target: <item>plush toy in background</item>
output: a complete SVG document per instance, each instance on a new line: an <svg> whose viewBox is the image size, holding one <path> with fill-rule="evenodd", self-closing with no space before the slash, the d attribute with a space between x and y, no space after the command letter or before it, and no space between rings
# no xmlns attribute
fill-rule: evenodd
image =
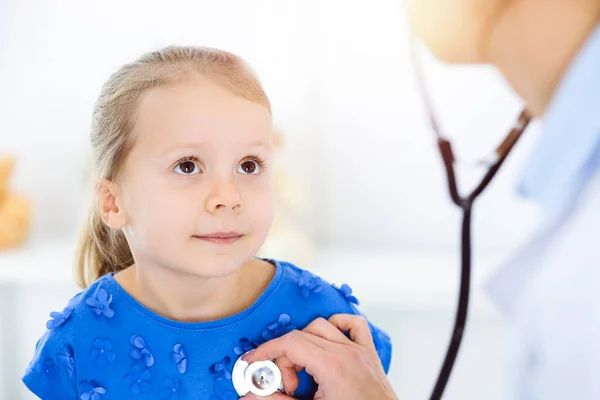
<svg viewBox="0 0 600 400"><path fill-rule="evenodd" d="M312 260L313 244L308 235L301 229L296 221L301 218L308 205L309 199L308 191L299 186L282 167L275 162L274 180L275 190L275 202L276 206L273 224L265 242L258 253L259 257L279 259L292 262L296 264L305 266L310 264ZM280 155L283 145L283 135L281 131L275 129L272 140L272 147L275 157Z"/></svg>
<svg viewBox="0 0 600 400"><path fill-rule="evenodd" d="M28 236L31 219L31 203L25 196L11 192L8 186L8 181L13 169L14 163L13 158L6 156L0 156L0 250L4 250L17 247L23 244Z"/></svg>

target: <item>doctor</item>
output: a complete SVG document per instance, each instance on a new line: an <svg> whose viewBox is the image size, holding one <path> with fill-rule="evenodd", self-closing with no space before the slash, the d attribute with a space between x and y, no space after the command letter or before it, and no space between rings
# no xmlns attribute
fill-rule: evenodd
<svg viewBox="0 0 600 400"><path fill-rule="evenodd" d="M489 63L495 65L515 91L524 99L531 114L542 119L542 135L523 172L519 193L536 203L545 217L539 231L488 284L488 291L513 326L507 393L508 399L579 400L600 400L600 0L408 0L410 19L413 31L439 59L451 63ZM275 358L283 370L287 389L294 386L293 368L304 367L319 383L318 399L386 400L396 397L378 361L366 323L358 317L337 315L328 320L317 320L303 331L292 333L261 345L247 361ZM339 329L350 332L351 341L340 333ZM281 393L272 399L291 399Z"/></svg>

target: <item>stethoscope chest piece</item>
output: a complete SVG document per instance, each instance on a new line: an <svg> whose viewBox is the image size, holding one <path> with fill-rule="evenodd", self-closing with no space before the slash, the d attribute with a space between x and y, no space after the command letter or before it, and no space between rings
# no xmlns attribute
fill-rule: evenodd
<svg viewBox="0 0 600 400"><path fill-rule="evenodd" d="M278 391L283 392L283 385L281 371L273 361L259 361L250 364L242 359L243 355L234 364L232 375L232 381L235 389L239 396L244 396L249 393L263 397L271 395Z"/></svg>

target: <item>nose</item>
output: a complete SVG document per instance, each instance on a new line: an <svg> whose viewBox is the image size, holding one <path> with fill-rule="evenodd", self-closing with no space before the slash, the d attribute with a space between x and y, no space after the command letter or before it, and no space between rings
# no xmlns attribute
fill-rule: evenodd
<svg viewBox="0 0 600 400"><path fill-rule="evenodd" d="M206 201L206 210L210 213L214 213L232 211L236 213L240 212L242 208L242 201L240 193L235 183L231 180L222 179L214 182L211 192Z"/></svg>

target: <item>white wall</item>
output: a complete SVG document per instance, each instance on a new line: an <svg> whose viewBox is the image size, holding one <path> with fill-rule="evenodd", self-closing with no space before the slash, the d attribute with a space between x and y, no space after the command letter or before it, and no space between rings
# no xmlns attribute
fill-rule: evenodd
<svg viewBox="0 0 600 400"><path fill-rule="evenodd" d="M0 151L18 155L14 186L31 196L37 206L32 241L38 243L51 238L70 235L76 229L83 207L88 133L92 107L101 85L112 71L146 51L169 44L190 44L220 47L244 56L258 73L272 101L276 123L287 133L286 165L309 187L313 203L304 221L319 244L337 248L376 250L440 255L450 274L454 273L460 213L450 204L433 138L426 123L411 68L401 0L225 0L151 1L3 0L0 5ZM422 53L428 77L445 132L456 141L458 157L471 160L488 153L507 131L521 105L495 72L484 67L454 68L438 64ZM515 188L524 159L534 143L537 129L533 126L475 209L475 243L478 253L508 254L528 235L537 220L530 205L515 196ZM395 373L405 398L422 398L428 389L448 334L439 328L448 325L451 311L441 316L416 306L403 310L389 326L397 335L399 362ZM489 348L502 340L503 332L498 320L478 319L465 349L464 364L451 398L482 398L485 386L501 387L502 346ZM483 379L469 392L470 371L477 371L486 354L482 349L490 350L490 382ZM458 169L467 187L480 171ZM45 306L30 314L39 322L48 311ZM26 297L21 307L44 303L39 299ZM390 318L385 309L372 309L383 318ZM56 299L67 294L62 288ZM438 287L433 283L431 298Z"/></svg>
<svg viewBox="0 0 600 400"><path fill-rule="evenodd" d="M320 231L324 240L351 245L397 245L410 247L453 246L457 235L458 215L448 201L444 178L431 134L424 118L421 100L417 93L409 57L407 34L400 1L348 2L340 0L322 2L321 24L323 39L321 54L323 67L320 71L320 117L323 140L322 165L325 206L321 210L321 219L327 221ZM454 69L434 63L429 57L424 60L444 129L457 143L458 155L471 159L487 154L506 132L521 105L493 71L482 67ZM515 198L513 189L523 153L521 152L508 165L504 175L496 183L476 211L478 243L481 247L510 247L523 236L523 226L531 222L527 208Z"/></svg>
<svg viewBox="0 0 600 400"><path fill-rule="evenodd" d="M258 72L273 100L276 118L290 135L307 137L313 132L309 96L311 75L306 72L307 64L303 61L313 42L309 33L304 32L310 13L309 2L281 2L277 1L247 2L172 2L167 7L165 2L131 1L82 2L65 0L58 2L16 2L6 5L5 16L9 14L8 34L0 38L0 84L3 89L0 95L0 108L3 114L0 120L0 150L17 153L19 164L15 184L34 198L37 208L35 234L44 236L64 235L73 229L78 219L74 214L81 203L81 183L84 175L88 133L92 106L103 82L119 65L137 58L141 53L169 44L195 44L219 47L238 53L247 59ZM302 149L312 143L305 140L295 147Z"/></svg>
<svg viewBox="0 0 600 400"><path fill-rule="evenodd" d="M449 203L433 139L425 123L408 56L406 28L399 0L355 1L179 1L168 4L157 1L43 2L4 2L2 16L9 21L0 40L0 111L0 150L17 153L19 164L14 184L32 196L37 205L34 235L44 237L68 234L75 228L81 203L91 108L101 85L113 69L148 50L172 43L216 46L241 54L256 68L273 102L276 121L288 135L287 162L298 176L306 181L313 195L314 208L308 215L309 226L321 243L345 246L366 246L447 247L456 244L458 213ZM520 105L495 73L484 68L450 69L424 59L445 129L458 141L459 154L472 158L487 153L506 131ZM510 248L525 235L533 222L527 206L515 198L513 187L527 146L526 142L517 152L476 211L478 245L484 248Z"/></svg>

